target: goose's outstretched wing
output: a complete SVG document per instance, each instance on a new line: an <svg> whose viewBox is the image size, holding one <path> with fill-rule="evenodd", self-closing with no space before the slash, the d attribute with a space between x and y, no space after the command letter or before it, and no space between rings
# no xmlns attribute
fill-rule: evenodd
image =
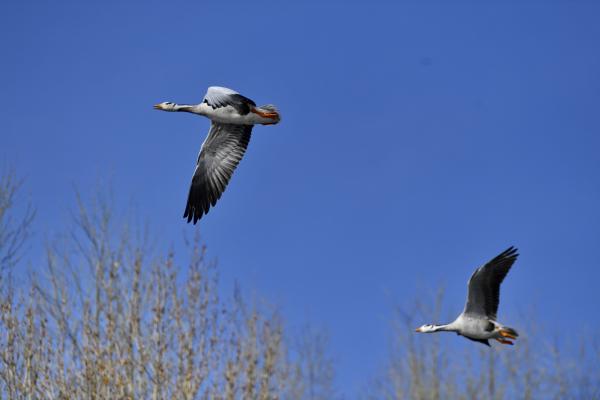
<svg viewBox="0 0 600 400"><path fill-rule="evenodd" d="M216 86L209 87L203 101L214 109L229 106L233 107L241 115L245 115L249 113L252 108L256 106L255 102L248 98L230 89Z"/></svg>
<svg viewBox="0 0 600 400"><path fill-rule="evenodd" d="M464 314L470 314L488 318L492 320L496 320L499 301L500 289L500 285L518 256L517 249L512 246L484 265L476 270L472 275L468 283L468 294Z"/></svg>
<svg viewBox="0 0 600 400"><path fill-rule="evenodd" d="M202 145L193 177L189 193L185 212L183 216L189 222L195 223L214 206L224 191L235 169L244 155L251 136L252 125L245 125L225 124L212 122L209 134Z"/></svg>

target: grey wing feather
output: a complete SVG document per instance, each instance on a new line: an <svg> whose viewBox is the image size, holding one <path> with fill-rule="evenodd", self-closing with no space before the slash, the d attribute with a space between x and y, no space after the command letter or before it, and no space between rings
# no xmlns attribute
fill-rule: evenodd
<svg viewBox="0 0 600 400"><path fill-rule="evenodd" d="M492 320L496 320L499 302L500 286L503 280L518 257L517 249L512 246L484 265L476 270L472 275L468 284L468 294L464 314L474 314L480 316L485 316Z"/></svg>
<svg viewBox="0 0 600 400"><path fill-rule="evenodd" d="M209 87L203 101L214 109L229 106L234 107L239 114L244 115L248 114L252 107L256 107L255 102L248 98L230 89L222 87L212 86L214 87Z"/></svg>
<svg viewBox="0 0 600 400"><path fill-rule="evenodd" d="M186 208L183 216L189 222L193 221L194 225L204 214L207 214L211 206L215 206L225 189L235 169L244 155L251 136L252 125L245 125L223 124L213 122L208 135L201 148L196 167L189 192Z"/></svg>

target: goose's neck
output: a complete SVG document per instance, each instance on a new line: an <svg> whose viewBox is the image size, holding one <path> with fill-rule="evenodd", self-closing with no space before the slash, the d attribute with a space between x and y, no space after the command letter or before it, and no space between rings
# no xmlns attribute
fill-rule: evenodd
<svg viewBox="0 0 600 400"><path fill-rule="evenodd" d="M197 114L204 115L204 113L199 106L199 105L176 104L173 107L173 111L184 112L188 112Z"/></svg>
<svg viewBox="0 0 600 400"><path fill-rule="evenodd" d="M443 331L454 332L458 331L458 328L453 324L455 323L448 323L450 324L440 325L434 325L434 332Z"/></svg>

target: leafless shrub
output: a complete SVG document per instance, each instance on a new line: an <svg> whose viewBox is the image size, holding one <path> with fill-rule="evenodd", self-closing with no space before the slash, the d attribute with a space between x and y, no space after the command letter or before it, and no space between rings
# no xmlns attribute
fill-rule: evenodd
<svg viewBox="0 0 600 400"><path fill-rule="evenodd" d="M317 400L339 398L334 388L334 363L327 355L328 339L322 332L307 328L296 337L287 331L281 314L267 306L247 303L237 289L231 298L219 295L217 265L206 258L206 249L197 236L191 243L189 256L183 265L172 251L159 257L149 244L146 231L139 232L135 225L116 217L110 202L99 197L90 207L79 197L74 226L48 247L45 267L37 269L28 287L8 287L0 292L0 399L248 399ZM521 334L514 348L495 346L491 349L464 340L464 346L445 346L445 335L416 336L412 329L423 322L440 318L443 293L439 292L434 301L416 303L409 311L398 307L395 329L395 340L388 363L363 398L375 399L600 399L600 344L593 334L583 343L566 343L544 336L544 330L531 321L519 325ZM20 219L11 214L18 185L13 175L6 175L0 183L0 248L4 271L15 265L26 242L33 214L27 206Z"/></svg>
<svg viewBox="0 0 600 400"><path fill-rule="evenodd" d="M35 215L33 208L29 205L25 205L21 215L17 217L10 212L15 209L17 198L17 193L22 183L13 171L9 170L0 177L0 289L6 279L11 267L17 264L20 258L22 250L30 233L30 227Z"/></svg>
<svg viewBox="0 0 600 400"><path fill-rule="evenodd" d="M294 376L292 390L290 398L296 399L319 400L332 400L339 397L333 385L335 375L334 362L328 355L329 338L327 334L323 331L307 326L306 325L296 339L297 363L293 372Z"/></svg>
<svg viewBox="0 0 600 400"><path fill-rule="evenodd" d="M48 247L45 268L34 276L28 289L6 291L0 311L0 398L23 399L41 398L70 399L317 399L318 391L309 392L304 389L314 387L301 381L308 375L307 370L318 371L327 369L314 364L326 359L305 361L295 346L286 346L284 326L281 316L265 307L247 306L238 291L232 300L219 296L217 266L206 258L206 249L197 237L191 245L191 255L185 267L180 266L173 251L162 256L153 256L144 234L137 233L132 225L116 219L110 202L99 199L90 207L79 197L74 227ZM11 233L20 238L25 238L22 233Z"/></svg>

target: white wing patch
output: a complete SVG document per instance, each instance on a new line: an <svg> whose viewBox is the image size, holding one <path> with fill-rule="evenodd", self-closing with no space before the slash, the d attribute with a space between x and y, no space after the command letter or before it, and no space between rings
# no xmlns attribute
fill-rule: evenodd
<svg viewBox="0 0 600 400"><path fill-rule="evenodd" d="M219 107L225 105L229 103L229 96L239 94L239 93L231 89L223 87L216 86L212 86L208 88L207 92L204 97L203 101L209 102L207 103Z"/></svg>

